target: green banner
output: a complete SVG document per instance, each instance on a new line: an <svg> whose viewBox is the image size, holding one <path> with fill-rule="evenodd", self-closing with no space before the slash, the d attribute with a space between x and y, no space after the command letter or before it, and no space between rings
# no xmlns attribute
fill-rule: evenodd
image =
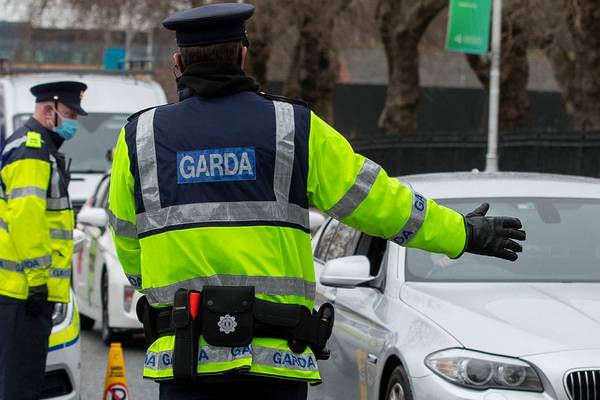
<svg viewBox="0 0 600 400"><path fill-rule="evenodd" d="M483 54L487 53L489 45L490 24L492 0L450 0L447 35L446 42L446 50L451 51L475 54Z"/></svg>

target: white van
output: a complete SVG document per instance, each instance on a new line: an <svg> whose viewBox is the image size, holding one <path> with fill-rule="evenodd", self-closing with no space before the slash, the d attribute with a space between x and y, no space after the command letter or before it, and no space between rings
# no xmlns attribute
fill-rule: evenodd
<svg viewBox="0 0 600 400"><path fill-rule="evenodd" d="M0 75L0 142L25 123L33 112L35 99L29 90L32 86L46 82L72 80L84 82L88 87L82 101L82 106L90 115L80 117L80 127L76 137L65 143L60 150L72 159L70 168L72 177L69 189L70 197L76 213L91 195L98 183L110 166L106 153L115 146L118 135L128 116L141 109L166 103L166 96L159 84L152 80L148 74L132 74L97 71L30 72L16 70Z"/></svg>

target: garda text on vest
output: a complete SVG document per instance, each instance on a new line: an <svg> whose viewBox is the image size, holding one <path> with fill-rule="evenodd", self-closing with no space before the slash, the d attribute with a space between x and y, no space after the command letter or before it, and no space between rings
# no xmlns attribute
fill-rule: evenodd
<svg viewBox="0 0 600 400"><path fill-rule="evenodd" d="M255 148L238 147L234 148L219 148L189 151L177 152L177 164L178 184L248 180L256 180L256 171Z"/></svg>

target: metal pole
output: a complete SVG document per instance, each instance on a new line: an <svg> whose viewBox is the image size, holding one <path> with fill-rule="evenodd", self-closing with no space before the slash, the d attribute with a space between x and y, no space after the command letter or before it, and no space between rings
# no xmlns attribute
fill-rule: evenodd
<svg viewBox="0 0 600 400"><path fill-rule="evenodd" d="M489 89L489 112L488 135L488 151L486 155L486 172L498 172L498 122L499 106L500 84L501 37L502 13L502 0L493 0L492 32L491 55L491 65Z"/></svg>

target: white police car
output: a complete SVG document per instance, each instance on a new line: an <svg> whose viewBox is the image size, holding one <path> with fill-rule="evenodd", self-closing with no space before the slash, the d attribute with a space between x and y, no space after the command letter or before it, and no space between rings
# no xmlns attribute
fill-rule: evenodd
<svg viewBox="0 0 600 400"><path fill-rule="evenodd" d="M490 215L507 215L520 218L527 233L523 252L516 263L468 254L456 260L440 255L403 247L359 232L334 220L329 220L314 237L315 266L320 279L317 289L318 300L333 302L336 308L335 325L330 343L331 359L320 364L324 384L311 388L310 399L461 400L584 400L600 398L600 249L600 180L556 175L503 173L455 173L410 176L402 179L420 192L436 198L441 203L466 214L484 201L491 203Z"/></svg>
<svg viewBox="0 0 600 400"><path fill-rule="evenodd" d="M73 285L77 302L81 315L81 326L83 330L91 329L96 321L101 322L101 337L106 344L126 339L129 334L141 331L142 327L136 316L136 304L141 295L134 288L127 279L118 260L112 237L108 228L108 197L110 178L110 174L105 174L92 195L83 206L77 218L78 227L84 234L85 238L81 250L74 256L73 269Z"/></svg>
<svg viewBox="0 0 600 400"><path fill-rule="evenodd" d="M71 400L80 399L80 327L79 315L72 292L70 303L56 303L52 317L53 327L49 341L48 354L46 364L46 370L41 397L42 399L65 400Z"/></svg>
<svg viewBox="0 0 600 400"><path fill-rule="evenodd" d="M49 342L45 376L41 395L41 399L66 400L75 400L80 398L80 318L72 290L69 303L56 303L52 317L53 326ZM74 231L74 252L80 251L84 238L82 232Z"/></svg>

